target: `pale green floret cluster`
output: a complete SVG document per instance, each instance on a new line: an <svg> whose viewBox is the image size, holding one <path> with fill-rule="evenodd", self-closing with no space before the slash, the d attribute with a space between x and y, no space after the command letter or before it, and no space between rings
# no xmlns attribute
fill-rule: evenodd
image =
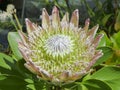
<svg viewBox="0 0 120 90"><path fill-rule="evenodd" d="M42 33L38 31L35 31L29 35L29 43L30 47L33 52L31 54L32 59L34 63L38 66L39 66L44 70L49 71L47 72L54 74L52 75L56 75L62 72L67 71L68 71L72 73L77 73L81 72L85 73L84 68L88 66L90 58L91 58L90 53L94 53L95 52L91 52L87 54L88 51L84 42L85 42L84 39L80 39L80 36L78 36L78 33L73 31L67 30L65 31L69 31L65 34L64 33L57 31L59 32L55 34L52 32L47 32L43 31ZM83 34L85 34L84 32Z"/></svg>

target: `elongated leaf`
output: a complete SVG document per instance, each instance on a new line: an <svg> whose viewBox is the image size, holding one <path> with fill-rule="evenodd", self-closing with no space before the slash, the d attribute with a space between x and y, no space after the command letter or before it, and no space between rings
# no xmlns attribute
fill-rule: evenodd
<svg viewBox="0 0 120 90"><path fill-rule="evenodd" d="M84 84L86 86L87 90L112 90L110 86L106 83L100 80L92 79L85 81Z"/></svg>
<svg viewBox="0 0 120 90"><path fill-rule="evenodd" d="M14 63L14 60L9 56L2 53L0 53L0 67L11 70L11 67L4 61L7 60L12 63Z"/></svg>
<svg viewBox="0 0 120 90"><path fill-rule="evenodd" d="M120 79L116 79L116 80L107 81L107 82L112 89L113 90L120 90Z"/></svg>
<svg viewBox="0 0 120 90"><path fill-rule="evenodd" d="M30 79L25 79L25 80L28 84L27 83L27 88L29 88L31 90L36 90L34 85L34 81Z"/></svg>
<svg viewBox="0 0 120 90"><path fill-rule="evenodd" d="M101 47L98 49L102 50L103 54L103 56L99 59L97 60L94 66L101 64L106 61L108 60L113 56L114 52L112 49L113 48L107 47Z"/></svg>
<svg viewBox="0 0 120 90"><path fill-rule="evenodd" d="M92 79L96 79L104 81L109 81L113 80L120 79L120 68L111 66L107 66L103 68L98 71L91 76Z"/></svg>
<svg viewBox="0 0 120 90"><path fill-rule="evenodd" d="M21 64L20 59L19 62L17 62L11 57L5 54L1 53L0 54L0 72L1 74L12 75L17 75L19 77L23 77L24 79L25 73L24 71L27 70L24 66L24 63ZM21 69L21 67L22 67L22 68ZM24 67L24 68L23 69L23 67Z"/></svg>
<svg viewBox="0 0 120 90"><path fill-rule="evenodd" d="M94 79L100 80L106 82L112 89L113 90L120 90L120 68L118 67L108 66L106 67L105 67L101 69L92 75L91 78Z"/></svg>
<svg viewBox="0 0 120 90"><path fill-rule="evenodd" d="M81 82L76 82L75 84L78 86L75 86L75 87L77 90L88 90L85 85L82 83ZM74 89L74 90L76 90ZM74 86L73 86L74 87Z"/></svg>
<svg viewBox="0 0 120 90"><path fill-rule="evenodd" d="M120 10L116 19L116 21L114 27L116 31L119 31L120 29Z"/></svg>
<svg viewBox="0 0 120 90"><path fill-rule="evenodd" d="M106 14L104 18L103 16L102 23L104 26L105 26L107 22L112 15L113 14L108 14L107 16Z"/></svg>
<svg viewBox="0 0 120 90"><path fill-rule="evenodd" d="M113 42L114 46L114 48L119 49L120 49L120 31L116 33L111 37L111 41Z"/></svg>
<svg viewBox="0 0 120 90"><path fill-rule="evenodd" d="M87 2L88 1L84 0L82 1L87 8L88 12L88 14L91 16L89 17L94 17L95 15L95 14L90 6Z"/></svg>
<svg viewBox="0 0 120 90"><path fill-rule="evenodd" d="M0 81L6 79L7 77L3 75L0 75Z"/></svg>
<svg viewBox="0 0 120 90"><path fill-rule="evenodd" d="M17 32L9 32L8 37L8 41L12 51L13 51L13 53L16 59L18 60L22 59L22 56L18 48L18 43L16 42L21 40L20 37Z"/></svg>

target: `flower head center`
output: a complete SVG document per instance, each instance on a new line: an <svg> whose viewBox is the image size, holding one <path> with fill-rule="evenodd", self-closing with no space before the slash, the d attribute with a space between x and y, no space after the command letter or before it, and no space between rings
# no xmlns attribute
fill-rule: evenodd
<svg viewBox="0 0 120 90"><path fill-rule="evenodd" d="M53 56L54 57L59 56L63 57L64 55L68 54L72 51L73 43L73 42L69 36L61 35L55 35L47 39L45 43L45 47L46 53Z"/></svg>

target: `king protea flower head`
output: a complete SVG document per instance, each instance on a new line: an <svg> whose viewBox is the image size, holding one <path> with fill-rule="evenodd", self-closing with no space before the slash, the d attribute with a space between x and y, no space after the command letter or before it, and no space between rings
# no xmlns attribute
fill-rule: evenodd
<svg viewBox="0 0 120 90"><path fill-rule="evenodd" d="M78 27L79 19L79 13L77 8L72 14L70 21L69 20L68 13L66 13L61 21L60 22L59 11L56 6L55 8L54 6L52 13L52 17L50 20L50 17L47 12L45 8L43 8L42 13L42 27L39 26L33 23L28 19L26 19L26 23L28 35L27 36L21 31L19 31L20 37L21 35L22 42L19 42L19 49L21 52L26 62L25 67L35 74L40 78L54 83L58 82L59 83L65 83L74 81L81 78L84 75L89 72L91 67L96 61L96 60L102 56L102 52L100 50L96 50L96 48L102 36L103 35L99 35L95 36L99 26L97 25L92 28L93 29L88 30L89 24L89 19L86 20L84 28L80 28Z"/></svg>

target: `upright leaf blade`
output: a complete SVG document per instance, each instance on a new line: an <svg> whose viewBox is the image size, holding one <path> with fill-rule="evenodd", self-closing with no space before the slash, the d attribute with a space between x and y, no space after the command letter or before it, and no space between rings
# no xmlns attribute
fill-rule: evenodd
<svg viewBox="0 0 120 90"><path fill-rule="evenodd" d="M113 42L115 50L116 49L120 49L120 31L116 33L111 37L111 41Z"/></svg>
<svg viewBox="0 0 120 90"><path fill-rule="evenodd" d="M116 21L114 27L116 31L120 31L120 10L116 19Z"/></svg>
<svg viewBox="0 0 120 90"><path fill-rule="evenodd" d="M22 40L20 38L20 37L17 32L9 32L8 37L8 41L12 51L16 59L18 60L22 59L22 56L18 48L18 41Z"/></svg>
<svg viewBox="0 0 120 90"><path fill-rule="evenodd" d="M112 15L113 14L108 14L104 16L102 20L103 27L104 26L105 26L109 19Z"/></svg>

